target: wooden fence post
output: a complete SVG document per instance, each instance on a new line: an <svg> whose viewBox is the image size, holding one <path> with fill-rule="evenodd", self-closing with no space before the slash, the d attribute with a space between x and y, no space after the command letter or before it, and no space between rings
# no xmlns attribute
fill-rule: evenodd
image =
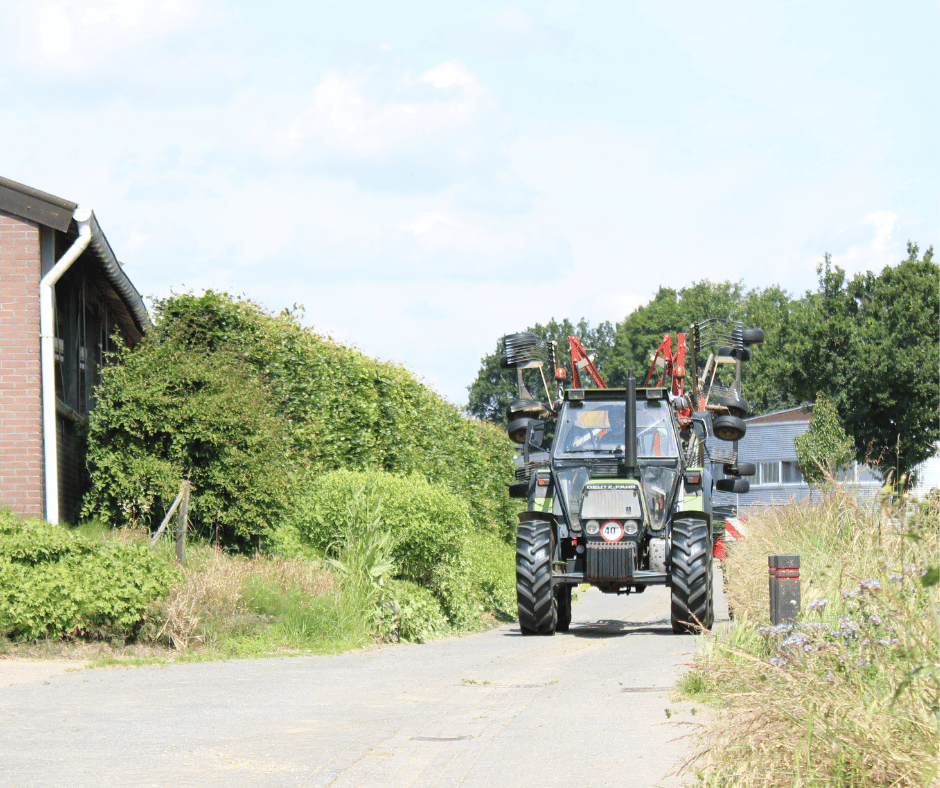
<svg viewBox="0 0 940 788"><path fill-rule="evenodd" d="M176 558L182 566L185 561L185 548L186 534L188 527L188 510L190 491L190 481L185 479L180 494L182 498L177 519L176 538Z"/></svg>

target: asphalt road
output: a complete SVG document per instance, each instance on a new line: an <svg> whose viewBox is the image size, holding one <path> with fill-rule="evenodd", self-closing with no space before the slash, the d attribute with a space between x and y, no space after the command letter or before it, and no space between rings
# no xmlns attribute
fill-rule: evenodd
<svg viewBox="0 0 940 788"><path fill-rule="evenodd" d="M695 637L672 635L668 620L668 590L650 587L645 594L618 598L590 590L575 604L571 632L550 637L521 637L516 623L476 635L424 644L378 648L339 656L256 660L125 669L86 670L0 688L0 786L206 786L336 788L399 786L676 786L682 783L666 774L689 752L688 724L702 721L689 704L669 700L670 689L696 647ZM719 617L727 611L719 595Z"/></svg>

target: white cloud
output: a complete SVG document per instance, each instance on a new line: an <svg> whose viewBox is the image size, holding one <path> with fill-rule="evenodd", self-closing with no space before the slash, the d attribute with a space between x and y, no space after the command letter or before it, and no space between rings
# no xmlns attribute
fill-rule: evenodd
<svg viewBox="0 0 940 788"><path fill-rule="evenodd" d="M483 277L504 281L525 281L527 274L518 272L517 266L522 265L526 271L538 270L541 277L554 280L570 263L570 247L563 237L548 229L532 224L515 224L469 216L463 218L433 210L427 210L399 223L397 230L408 242L399 250L403 258L409 261L411 272L419 271L437 277L465 279Z"/></svg>
<svg viewBox="0 0 940 788"><path fill-rule="evenodd" d="M287 125L273 131L260 126L253 138L270 162L288 166L307 166L334 177L348 177L365 186L410 191L437 191L472 175L497 172L506 165L499 147L512 131L503 108L488 88L459 61L445 61L415 76L404 71L392 76L378 69L353 73L331 70L321 78L305 108Z"/></svg>
<svg viewBox="0 0 940 788"><path fill-rule="evenodd" d="M456 218L434 211L425 211L415 217L402 222L398 225L399 229L413 233L418 243L423 247L435 250L450 244L465 231L464 225Z"/></svg>
<svg viewBox="0 0 940 788"><path fill-rule="evenodd" d="M413 79L404 76L395 87L406 94L409 88L418 84L430 86L439 92L435 95L409 100L397 100L393 97L371 97L370 74L348 75L335 71L328 73L314 90L311 102L286 129L274 138L274 150L283 155L294 154L306 148L308 154L316 158L334 152L369 158L406 149L415 150L429 144L436 148L457 143L459 155L466 155L473 146L470 140L461 141L461 137L479 131L480 123L495 110L496 102L487 89L460 63L447 61Z"/></svg>
<svg viewBox="0 0 940 788"><path fill-rule="evenodd" d="M15 12L19 29L16 55L21 61L61 73L84 71L95 68L119 53L126 53L175 33L189 31L210 23L215 16L208 0L46 0L24 0Z"/></svg>
<svg viewBox="0 0 940 788"><path fill-rule="evenodd" d="M862 222L875 228L876 235L871 244L872 251L881 252L889 251L891 236L895 225L898 219L898 215L886 210L882 210L869 213L863 218Z"/></svg>
<svg viewBox="0 0 940 788"><path fill-rule="evenodd" d="M864 241L853 244L844 251L832 254L832 261L850 274L869 272L879 273L888 265L895 265L904 258L906 239L898 238L895 232L900 216L888 210L877 210L864 215L857 226L846 231L847 235L858 237L859 233L866 236Z"/></svg>
<svg viewBox="0 0 940 788"><path fill-rule="evenodd" d="M458 61L444 62L418 76L417 81L430 84L437 88L443 88L473 86L478 84L476 78Z"/></svg>

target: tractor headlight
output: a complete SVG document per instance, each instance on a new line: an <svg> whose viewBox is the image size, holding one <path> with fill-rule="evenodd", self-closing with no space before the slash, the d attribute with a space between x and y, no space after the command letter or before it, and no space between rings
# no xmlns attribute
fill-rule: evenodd
<svg viewBox="0 0 940 788"><path fill-rule="evenodd" d="M590 520L585 523L584 527L587 534L591 535L595 535L599 533L600 527L599 521L594 520Z"/></svg>
<svg viewBox="0 0 940 788"><path fill-rule="evenodd" d="M624 524L624 529L626 534L631 535L636 535L639 530L639 522L632 520L627 520Z"/></svg>

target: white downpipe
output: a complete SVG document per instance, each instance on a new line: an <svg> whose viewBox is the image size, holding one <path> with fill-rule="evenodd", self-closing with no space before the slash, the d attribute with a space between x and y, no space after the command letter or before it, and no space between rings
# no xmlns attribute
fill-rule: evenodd
<svg viewBox="0 0 940 788"><path fill-rule="evenodd" d="M45 489L45 518L52 523L57 523L59 518L58 503L58 477L56 425L55 362L55 319L53 307L54 285L88 246L92 237L92 210L78 207L73 214L73 219L77 222L79 235L76 240L48 273L40 280L40 324L44 467Z"/></svg>

